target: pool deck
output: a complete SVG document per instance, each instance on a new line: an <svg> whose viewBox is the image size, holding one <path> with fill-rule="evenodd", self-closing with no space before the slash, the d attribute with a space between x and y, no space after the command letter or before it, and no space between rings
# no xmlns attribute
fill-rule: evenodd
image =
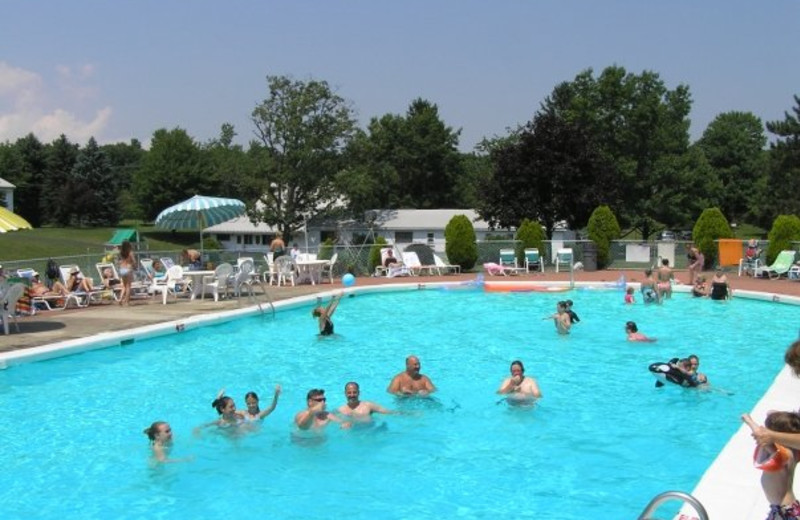
<svg viewBox="0 0 800 520"><path fill-rule="evenodd" d="M128 307L121 307L112 302L83 308L41 312L34 316L19 318L19 333L12 320L10 336L0 335L0 354L93 336L98 334L181 320L196 316L243 308L268 301L265 296L258 295L253 299L247 297L226 299L215 302L211 299L191 301L187 298L169 299L167 305L162 305L160 298L137 300ZM706 472L692 494L705 506L710 518L727 520L765 518L768 507L759 484L760 473L752 467L751 458L754 443L744 425L733 437ZM794 378L786 367L777 377L774 383L750 413L757 422L762 423L768 410L777 409L791 410L797 407L796 399L800 392L800 379ZM748 277L737 277L735 273L728 278L736 296L736 290L756 291L779 296L800 297L800 281L755 279ZM461 275L384 278L359 278L356 286L370 286L392 284L421 284L447 282L466 282L476 279L475 273ZM266 287L271 301L275 302L301 296L341 290L340 283L312 286ZM574 282L616 282L624 273L628 282L635 283L643 278L642 270L574 272ZM524 274L516 276L486 276L486 281L569 282L569 273L547 272L543 274ZM696 518L692 509L685 509L677 519L690 520ZM688 280L688 272L677 270L677 280ZM782 358L783 351L773 353ZM705 273L708 278L714 273Z"/></svg>

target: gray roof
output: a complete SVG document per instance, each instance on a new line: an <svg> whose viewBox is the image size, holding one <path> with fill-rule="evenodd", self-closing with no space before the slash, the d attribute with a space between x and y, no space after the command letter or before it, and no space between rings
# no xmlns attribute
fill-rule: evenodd
<svg viewBox="0 0 800 520"><path fill-rule="evenodd" d="M9 182L2 178L0 178L0 188L15 188L15 186Z"/></svg>
<svg viewBox="0 0 800 520"><path fill-rule="evenodd" d="M472 223L475 230L482 231L488 231L489 227L487 222L480 220L476 212L468 209L434 209L430 210L414 209L401 209L399 210L376 210L368 211L364 222L355 223L348 221L348 227L359 229L367 229L369 225L369 217L374 216L374 229L411 231L416 230L443 230L455 215L465 215ZM278 230L264 223L254 225L245 215L214 226L203 229L205 233L211 233L268 234L273 233ZM319 223L315 225L310 223L308 228L319 227Z"/></svg>
<svg viewBox="0 0 800 520"><path fill-rule="evenodd" d="M457 215L466 215L475 229L484 231L489 229L488 223L480 219L474 210L466 209L399 209L397 210L375 210L367 212L368 216L375 215L375 228L390 230L429 230L444 229L452 218Z"/></svg>

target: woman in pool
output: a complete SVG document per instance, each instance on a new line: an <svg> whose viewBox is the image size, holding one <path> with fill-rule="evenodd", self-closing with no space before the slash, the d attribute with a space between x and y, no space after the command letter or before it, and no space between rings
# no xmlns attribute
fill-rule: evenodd
<svg viewBox="0 0 800 520"><path fill-rule="evenodd" d="M219 392L216 399L211 404L217 411L220 416L217 420L200 426L194 429L197 434L200 429L214 426L223 429L241 426L245 421L244 415L240 412L236 410L236 406L234 400L230 397L223 395L224 389Z"/></svg>
<svg viewBox="0 0 800 520"><path fill-rule="evenodd" d="M730 287L726 275L719 267L716 271L714 276L711 281L711 287L710 298L713 300L727 300L732 296Z"/></svg>
<svg viewBox="0 0 800 520"><path fill-rule="evenodd" d="M161 421L157 421L152 423L150 427L146 428L143 432L147 436L150 441L153 457L157 462L164 463L179 462L182 460L176 459L170 459L168 455L172 445L173 437L171 427L167 422Z"/></svg>
<svg viewBox="0 0 800 520"><path fill-rule="evenodd" d="M634 289L632 286L628 286L626 290L626 292L624 300L625 304L634 304L635 302L634 293Z"/></svg>
<svg viewBox="0 0 800 520"><path fill-rule="evenodd" d="M245 421L252 422L264 419L274 411L277 405L279 396L281 392L281 385L276 385L271 405L266 410L260 410L259 405L259 399L256 393L253 391L248 392L245 396L245 401L248 409L236 412L243 416Z"/></svg>
<svg viewBox="0 0 800 520"><path fill-rule="evenodd" d="M656 287L656 283L653 277L653 273L651 269L646 269L644 272L645 277L640 284L640 291L642 295L644 303L660 303L659 293Z"/></svg>
<svg viewBox="0 0 800 520"><path fill-rule="evenodd" d="M333 335L334 331L334 325L331 319L336 309L341 298L342 294L341 293L332 297L328 305L324 309L320 304L312 311L312 316L318 319L319 333L322 336L326 336Z"/></svg>
<svg viewBox="0 0 800 520"><path fill-rule="evenodd" d="M557 303L557 312L542 319L545 320L552 319L558 333L564 335L569 334L572 323L570 316L567 310L567 306L566 302L561 301Z"/></svg>
<svg viewBox="0 0 800 520"><path fill-rule="evenodd" d="M692 295L695 297L704 297L708 296L708 290L705 277L701 275L696 277L695 283L692 289Z"/></svg>
<svg viewBox="0 0 800 520"><path fill-rule="evenodd" d="M657 341L657 338L651 338L638 331L638 328L635 322L631 321L627 321L625 326L625 330L627 334L627 340L635 342L653 342Z"/></svg>

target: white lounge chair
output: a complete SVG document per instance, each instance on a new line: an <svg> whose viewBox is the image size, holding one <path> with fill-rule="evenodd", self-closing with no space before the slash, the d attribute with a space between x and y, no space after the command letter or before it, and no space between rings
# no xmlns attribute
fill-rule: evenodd
<svg viewBox="0 0 800 520"><path fill-rule="evenodd" d="M456 264L450 264L446 263L443 259L434 253L433 256L435 265L438 269L438 274L459 274L461 271L461 266Z"/></svg>
<svg viewBox="0 0 800 520"><path fill-rule="evenodd" d="M771 279L776 279L785 274L788 274L794 264L796 252L792 250L783 250L778 255L772 265L758 267L754 272L756 277L766 275Z"/></svg>
<svg viewBox="0 0 800 520"><path fill-rule="evenodd" d="M384 276L390 278L400 276L410 276L411 272L409 268L403 264L403 263L394 252L394 248L391 246L381 248L381 265L376 267L375 272L375 276ZM386 260L389 256L389 252L392 252L392 256L396 259L395 265L385 266Z"/></svg>
<svg viewBox="0 0 800 520"><path fill-rule="evenodd" d="M419 275L426 271L430 274L434 274L437 269L436 265L422 265L417 253L413 251L406 251L402 253L403 263L411 272L412 275Z"/></svg>

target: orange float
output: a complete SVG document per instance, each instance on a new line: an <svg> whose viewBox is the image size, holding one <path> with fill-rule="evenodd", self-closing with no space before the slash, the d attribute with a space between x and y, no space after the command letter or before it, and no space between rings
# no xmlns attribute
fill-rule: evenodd
<svg viewBox="0 0 800 520"><path fill-rule="evenodd" d="M762 446L758 446L755 451L753 456L754 460L754 466L758 469L768 472L772 472L781 470L789 459L790 455L788 448L778 444L776 444L766 449Z"/></svg>
<svg viewBox="0 0 800 520"><path fill-rule="evenodd" d="M487 292L564 292L570 290L570 287L554 286L545 286L522 283L496 282L484 282L484 290Z"/></svg>

